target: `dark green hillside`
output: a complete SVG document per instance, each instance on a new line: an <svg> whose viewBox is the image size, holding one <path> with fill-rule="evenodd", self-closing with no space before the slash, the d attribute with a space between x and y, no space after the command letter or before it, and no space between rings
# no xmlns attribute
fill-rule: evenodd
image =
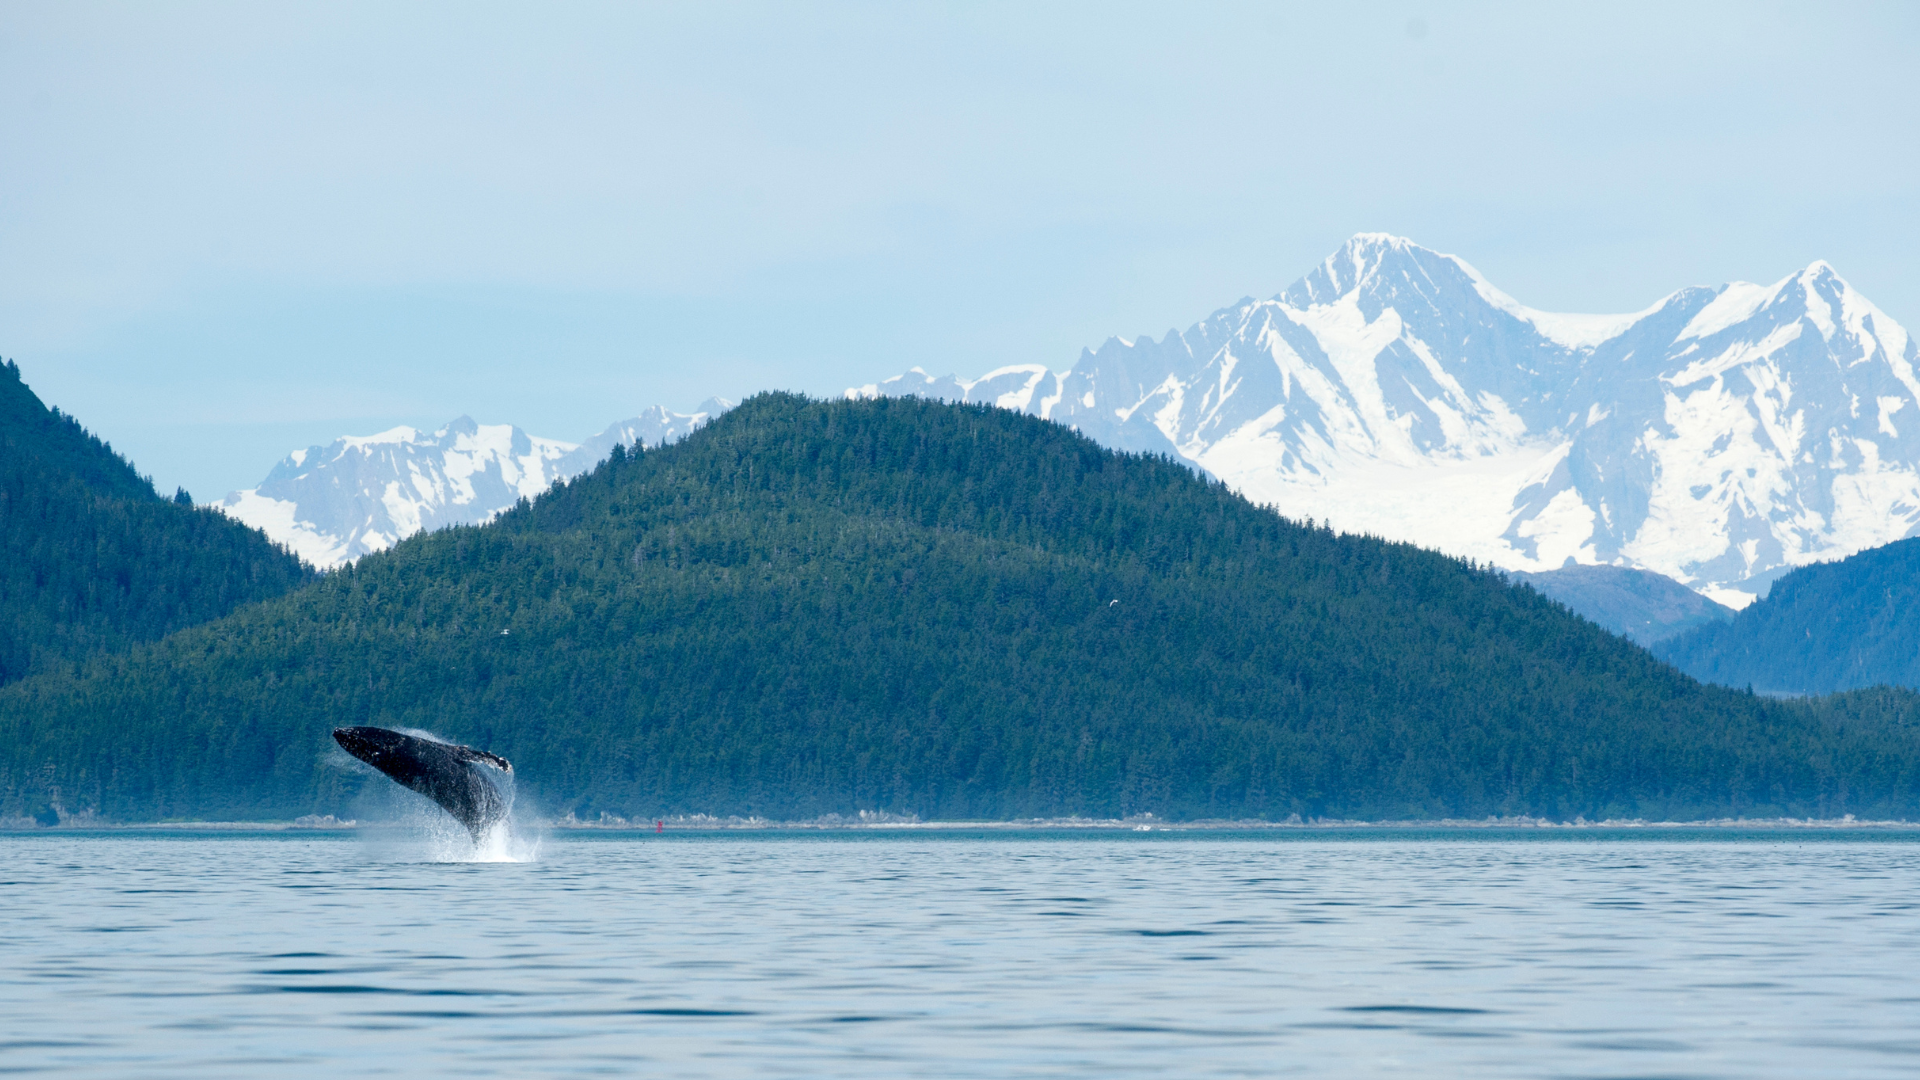
<svg viewBox="0 0 1920 1080"><path fill-rule="evenodd" d="M1007 411L906 400L823 403L765 394L676 445L609 463L490 525L419 536L306 589L72 674L56 672L0 692L0 813L19 813L51 801L116 817L267 817L346 809L359 774L329 764L328 728L349 722L421 727L506 754L546 811L754 813L785 818L870 809L945 818L1152 812L1175 817L1907 813L1920 759L1911 694L1871 695L1804 708L1701 685L1501 576L1426 551L1290 523L1163 459L1114 454L1063 428Z"/></svg>
<svg viewBox="0 0 1920 1080"><path fill-rule="evenodd" d="M1767 597L1739 612L1731 622L1704 627L1661 644L1656 651L1700 680L1770 692L1817 694L1877 685L1920 687L1920 539L1907 539L1859 553L1839 561L1799 568L1775 581Z"/></svg>
<svg viewBox="0 0 1920 1080"><path fill-rule="evenodd" d="M212 511L193 508L182 492L177 501L160 497L127 461L69 417L46 407L21 379L17 364L0 363L0 683L13 681L50 662L76 660L96 651L118 649L225 615L241 604L282 594L315 576L259 533Z"/></svg>

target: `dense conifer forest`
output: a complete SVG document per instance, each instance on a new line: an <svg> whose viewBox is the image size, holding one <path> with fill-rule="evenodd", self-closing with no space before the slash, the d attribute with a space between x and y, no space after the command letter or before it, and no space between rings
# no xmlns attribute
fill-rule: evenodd
<svg viewBox="0 0 1920 1080"><path fill-rule="evenodd" d="M1766 598L1749 605L1729 622L1704 627L1659 644L1655 652L1701 680L1775 693L1821 694L1882 684L1920 688L1920 537L1870 549L1841 560L1799 568L1776 580Z"/></svg>
<svg viewBox="0 0 1920 1080"><path fill-rule="evenodd" d="M184 491L165 499L122 457L71 418L45 406L22 380L17 364L0 363L0 684L102 651L112 651L220 617L243 604L280 595L315 578L313 572L258 532L211 510L195 508Z"/></svg>
<svg viewBox="0 0 1920 1080"><path fill-rule="evenodd" d="M1701 684L1496 572L1416 548L1289 521L1164 458L1112 453L1062 427L1008 411L910 400L828 402L762 394L679 444L611 461L490 524L420 535L298 591L152 643L0 689L0 814L93 810L110 819L285 818L308 812L350 812L366 773L333 749L328 729L345 723L417 727L510 756L524 795L546 814L754 814L783 819L871 810L943 819L1152 813L1173 818L1363 818L1911 814L1920 773L1916 696L1881 690L1798 704Z"/></svg>

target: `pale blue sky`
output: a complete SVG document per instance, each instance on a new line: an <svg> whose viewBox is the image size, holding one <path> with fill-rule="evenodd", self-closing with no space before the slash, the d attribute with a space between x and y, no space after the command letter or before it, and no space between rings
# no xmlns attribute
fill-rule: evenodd
<svg viewBox="0 0 1920 1080"><path fill-rule="evenodd" d="M1897 320L1920 330L1920 4L911 5L39 4L0 0L0 354L18 360L33 387L127 452L167 490L184 483L203 501L255 482L290 448L403 423L432 427L460 414L576 440L656 402L674 408L773 387L825 393L918 366L970 375L1009 362L1069 365L1084 345L1187 325L1241 296L1277 293L1357 231L1390 231L1465 257L1525 304L1557 311L1635 310L1681 285L1775 279L1823 257Z"/></svg>

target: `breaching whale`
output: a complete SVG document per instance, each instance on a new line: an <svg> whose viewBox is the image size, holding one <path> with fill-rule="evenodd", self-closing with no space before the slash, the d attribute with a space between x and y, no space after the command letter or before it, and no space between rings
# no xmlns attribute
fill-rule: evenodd
<svg viewBox="0 0 1920 1080"><path fill-rule="evenodd" d="M503 757L468 747L422 738L379 727L361 726L335 729L332 735L342 748L405 787L428 797L467 828L477 844L507 814L508 806L490 778L481 769L486 765L510 773L513 766Z"/></svg>

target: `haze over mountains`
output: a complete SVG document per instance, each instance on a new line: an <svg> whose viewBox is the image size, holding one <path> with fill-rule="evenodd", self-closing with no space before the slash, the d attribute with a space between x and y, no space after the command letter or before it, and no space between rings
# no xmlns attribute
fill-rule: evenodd
<svg viewBox="0 0 1920 1080"><path fill-rule="evenodd" d="M1284 513L1528 571L1554 570L1570 562L1638 567L1666 575L1734 608L1748 603L1784 571L1907 537L1920 522L1920 383L1915 340L1820 261L1770 286L1743 283L1680 290L1631 315L1561 315L1529 309L1500 291L1464 261L1385 234L1362 234L1272 300L1244 299L1160 340L1112 338L1061 373L1036 365L999 368L971 381L914 372L847 391L850 396L909 395L995 404L1067 423L1107 446L1172 453Z"/></svg>

